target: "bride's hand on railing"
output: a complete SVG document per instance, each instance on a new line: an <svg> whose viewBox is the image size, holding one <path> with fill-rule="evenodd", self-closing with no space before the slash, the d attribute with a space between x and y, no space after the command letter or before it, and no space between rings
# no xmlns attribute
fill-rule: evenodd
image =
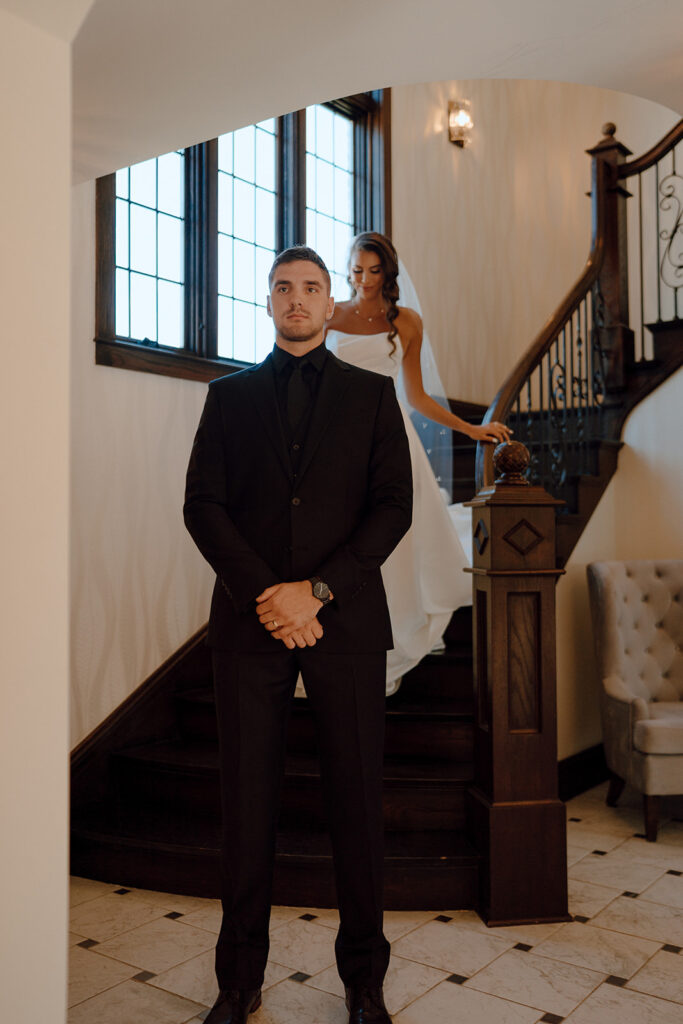
<svg viewBox="0 0 683 1024"><path fill-rule="evenodd" d="M496 421L479 425L471 425L467 433L470 438L478 442L505 443L510 442L513 431L504 424Z"/></svg>

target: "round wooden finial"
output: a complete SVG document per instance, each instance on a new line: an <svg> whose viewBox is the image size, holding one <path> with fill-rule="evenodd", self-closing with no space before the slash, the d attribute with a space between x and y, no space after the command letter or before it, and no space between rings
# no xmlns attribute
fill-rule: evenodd
<svg viewBox="0 0 683 1024"><path fill-rule="evenodd" d="M506 443L501 443L494 449L493 460L495 475L495 482L500 483L520 485L528 485L528 481L524 474L530 463L530 454L525 445L518 441L511 441Z"/></svg>
<svg viewBox="0 0 683 1024"><path fill-rule="evenodd" d="M602 128L602 132L605 137L614 137L616 133L617 127L613 122L606 122Z"/></svg>

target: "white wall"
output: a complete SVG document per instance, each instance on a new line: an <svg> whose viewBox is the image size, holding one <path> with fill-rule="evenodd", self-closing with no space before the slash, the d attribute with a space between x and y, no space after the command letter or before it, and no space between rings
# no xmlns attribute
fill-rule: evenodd
<svg viewBox="0 0 683 1024"><path fill-rule="evenodd" d="M579 85L530 81L469 80L405 86L393 89L393 238L418 288L425 321L449 396L489 404L505 377L583 269L590 245L590 158L583 152L599 141L603 122L615 121L618 138L639 156L679 119L673 111L634 96ZM683 377L680 373L635 410L627 424L617 472L572 557L557 590L559 757L566 757L601 741L584 565L598 558L681 557L683 546L683 468L676 421L683 399ZM448 98L470 98L475 126L471 147L461 150L450 144L444 131Z"/></svg>
<svg viewBox="0 0 683 1024"><path fill-rule="evenodd" d="M183 0L97 0L74 45L74 152L77 181L84 181L180 146L187 146L256 121L328 99L395 84L443 80L457 71L461 78L513 79L574 81L633 93L683 109L683 63L680 58L683 29L683 6L675 0L598 0L574 0L570 3L545 0L458 0L382 0L373 4L360 0L312 5L309 0L252 0L242 3L206 0L196 5ZM55 5L53 0L0 0L25 7Z"/></svg>
<svg viewBox="0 0 683 1024"><path fill-rule="evenodd" d="M0 823L2 859L0 878L0 1015L3 1021L24 1024L63 1021L66 1006L68 702L68 488L69 454L68 421L69 306L70 46L0 9L0 194L0 283L3 337L2 370L0 377L0 458L3 486L0 519L2 559L0 757Z"/></svg>
<svg viewBox="0 0 683 1024"><path fill-rule="evenodd" d="M618 468L569 561L566 576L561 579L557 587L558 677L558 746L561 759L600 742L601 736L597 698L599 682L594 658L585 567L591 561L613 559L683 558L683 452L680 442L681 408L683 404L683 373L683 368L634 409L625 426Z"/></svg>
<svg viewBox="0 0 683 1024"><path fill-rule="evenodd" d="M671 112L643 100L587 87L533 82L481 81L402 87L394 90L394 237L419 290L427 323L450 396L488 402L519 353L524 350L584 264L589 242L589 160L582 151L597 141L603 121L615 119L621 137L638 154L659 138L677 118ZM185 466L206 390L204 385L94 365L94 185L78 185L73 192L73 261L74 317L72 373L73 468L72 473L72 745L84 737L169 655L206 620L212 576L182 526L181 508ZM558 591L560 650L560 744L563 757L598 741L594 701L587 695L586 662L574 664L572 653L585 595L579 551ZM442 124L448 96L469 95L477 124L473 146L463 152L446 142ZM643 460L653 451L646 443L636 467L625 450L615 484L621 494L640 493ZM617 541L601 523L615 500L611 489L582 542L600 553ZM659 396L633 416L628 429L663 431L668 412ZM622 558L643 538L641 529L622 523L618 549Z"/></svg>
<svg viewBox="0 0 683 1024"><path fill-rule="evenodd" d="M615 121L619 137L636 155L645 151L679 119L671 110L636 97L586 86L536 81L470 80L397 87L392 96L393 239L417 287L425 322L449 396L489 404L507 374L582 271L590 245L590 159L583 151L599 142L603 123ZM445 126L448 99L470 98L475 128L471 146L463 150L449 143Z"/></svg>
<svg viewBox="0 0 683 1024"><path fill-rule="evenodd" d="M71 609L72 666L71 739L74 746L207 620L212 576L183 526L182 509L185 470L206 392L206 384L95 365L94 326L95 277L94 182L73 188L72 352Z"/></svg>

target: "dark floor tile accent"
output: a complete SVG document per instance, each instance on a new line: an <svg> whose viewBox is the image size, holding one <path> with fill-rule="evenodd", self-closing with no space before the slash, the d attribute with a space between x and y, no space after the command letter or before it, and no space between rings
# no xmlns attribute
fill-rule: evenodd
<svg viewBox="0 0 683 1024"><path fill-rule="evenodd" d="M611 975L605 979L605 983L618 987L623 987L629 979Z"/></svg>
<svg viewBox="0 0 683 1024"><path fill-rule="evenodd" d="M450 916L446 915L438 915L434 920L446 923L447 923L453 920L454 919Z"/></svg>
<svg viewBox="0 0 683 1024"><path fill-rule="evenodd" d="M316 919L318 915L314 915L309 913L305 913L301 915L300 916L299 920L300 919L307 921L311 921Z"/></svg>
<svg viewBox="0 0 683 1024"><path fill-rule="evenodd" d="M91 948L99 944L97 940L86 939L76 944L82 948L87 949Z"/></svg>
<svg viewBox="0 0 683 1024"><path fill-rule="evenodd" d="M591 920L587 917L582 915L574 915L573 920L574 922L585 923Z"/></svg>
<svg viewBox="0 0 683 1024"><path fill-rule="evenodd" d="M522 943L516 943L513 948L518 950L527 952L531 950L532 946L528 944Z"/></svg>
<svg viewBox="0 0 683 1024"><path fill-rule="evenodd" d="M564 1017L547 1012L544 1016L540 1018L539 1024L560 1024L565 1019Z"/></svg>
<svg viewBox="0 0 683 1024"><path fill-rule="evenodd" d="M132 891L129 889L125 888L121 888L114 891L114 894L124 895L129 893Z"/></svg>
<svg viewBox="0 0 683 1024"><path fill-rule="evenodd" d="M606 855L607 851L603 851L598 849L596 849L590 852L594 855L602 856Z"/></svg>
<svg viewBox="0 0 683 1024"><path fill-rule="evenodd" d="M682 947L677 946L672 944L666 944L662 946L663 951L672 953L679 954L683 951Z"/></svg>
<svg viewBox="0 0 683 1024"><path fill-rule="evenodd" d="M643 833L634 833L632 837L637 838L646 839L646 835Z"/></svg>
<svg viewBox="0 0 683 1024"><path fill-rule="evenodd" d="M133 976L132 980L135 980L141 982L145 982L157 976L153 973L148 971L143 971Z"/></svg>
<svg viewBox="0 0 683 1024"><path fill-rule="evenodd" d="M682 872L678 870L671 869L666 872L666 873L673 876L677 877L681 877L683 874L683 872Z"/></svg>
<svg viewBox="0 0 683 1024"><path fill-rule="evenodd" d="M467 977L456 974L452 974L444 980L451 982L455 984L462 984L468 980Z"/></svg>
<svg viewBox="0 0 683 1024"><path fill-rule="evenodd" d="M571 817L567 820L570 822L578 823L582 821L582 819L578 817Z"/></svg>
<svg viewBox="0 0 683 1024"><path fill-rule="evenodd" d="M636 898L638 897L638 893L630 891L623 891L622 896L630 898Z"/></svg>
<svg viewBox="0 0 683 1024"><path fill-rule="evenodd" d="M164 916L169 919L175 920L185 915L182 914L184 913L176 912L170 912L165 915Z"/></svg>
<svg viewBox="0 0 683 1024"><path fill-rule="evenodd" d="M312 976L303 972L296 972L289 976L289 980L293 980L302 983L309 979Z"/></svg>

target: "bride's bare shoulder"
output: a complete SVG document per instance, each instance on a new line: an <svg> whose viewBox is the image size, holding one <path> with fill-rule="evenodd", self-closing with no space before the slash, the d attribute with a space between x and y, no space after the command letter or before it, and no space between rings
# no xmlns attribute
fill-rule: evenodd
<svg viewBox="0 0 683 1024"><path fill-rule="evenodd" d="M422 329L422 320L419 313L410 307L404 307L398 306L398 315L396 319L396 325L401 332L410 334L421 333Z"/></svg>
<svg viewBox="0 0 683 1024"><path fill-rule="evenodd" d="M333 315L327 323L327 330L334 329L343 329L353 322L352 315L352 305L350 301L347 300L335 303Z"/></svg>

